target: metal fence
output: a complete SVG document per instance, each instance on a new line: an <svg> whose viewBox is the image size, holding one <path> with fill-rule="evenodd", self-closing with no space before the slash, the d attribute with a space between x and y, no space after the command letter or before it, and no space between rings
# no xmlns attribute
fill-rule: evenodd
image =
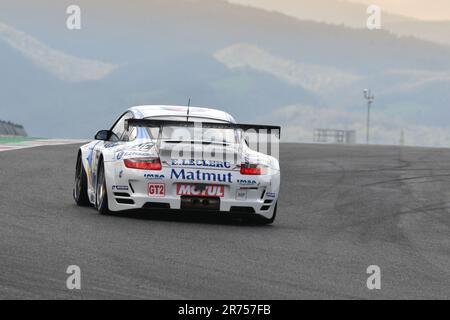
<svg viewBox="0 0 450 320"><path fill-rule="evenodd" d="M27 136L27 134L23 126L9 122L1 121L0 119L0 135L7 136Z"/></svg>
<svg viewBox="0 0 450 320"><path fill-rule="evenodd" d="M347 144L356 144L356 131L352 130L345 130L325 129L314 129L314 143L324 143Z"/></svg>

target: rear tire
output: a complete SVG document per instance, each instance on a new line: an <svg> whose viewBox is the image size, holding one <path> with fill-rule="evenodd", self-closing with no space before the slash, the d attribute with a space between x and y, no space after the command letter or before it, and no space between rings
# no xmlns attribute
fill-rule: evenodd
<svg viewBox="0 0 450 320"><path fill-rule="evenodd" d="M107 192L105 175L104 170L104 164L102 160L99 165L97 181L96 192L96 205L98 212L102 215L106 215L110 214L110 212L108 206L108 199Z"/></svg>
<svg viewBox="0 0 450 320"><path fill-rule="evenodd" d="M83 166L81 154L78 154L77 160L75 178L74 184L73 195L75 201L78 206L89 206L90 204L87 191L87 176Z"/></svg>

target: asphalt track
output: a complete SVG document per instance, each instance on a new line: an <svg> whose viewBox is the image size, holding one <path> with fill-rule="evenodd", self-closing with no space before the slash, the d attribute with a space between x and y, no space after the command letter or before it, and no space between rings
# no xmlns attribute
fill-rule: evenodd
<svg viewBox="0 0 450 320"><path fill-rule="evenodd" d="M209 216L189 216L134 213L121 216L99 216L94 209L76 207L72 199L72 184L77 145L41 147L0 153L0 298L75 299L139 298L160 299L400 299L450 299L450 150L390 147L332 146L291 144L281 146L282 188L278 218L274 226L255 226ZM70 265L80 265L82 285L81 291L66 290L66 268ZM368 291L366 270L369 265L378 265L381 269L381 290Z"/></svg>

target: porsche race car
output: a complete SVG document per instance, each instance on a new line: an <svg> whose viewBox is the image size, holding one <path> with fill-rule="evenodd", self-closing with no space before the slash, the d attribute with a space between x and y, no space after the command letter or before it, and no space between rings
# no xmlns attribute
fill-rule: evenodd
<svg viewBox="0 0 450 320"><path fill-rule="evenodd" d="M81 206L93 206L102 214L138 209L143 210L186 210L214 212L241 216L245 218L255 218L264 223L271 223L275 220L280 187L280 168L278 160L274 157L251 149L248 142L249 132L253 133L261 131L280 133L280 127L238 124L232 116L225 112L214 109L178 106L138 106L129 109L121 115L109 130L99 131L92 142L80 147L77 157L75 180L73 195L76 203Z"/></svg>

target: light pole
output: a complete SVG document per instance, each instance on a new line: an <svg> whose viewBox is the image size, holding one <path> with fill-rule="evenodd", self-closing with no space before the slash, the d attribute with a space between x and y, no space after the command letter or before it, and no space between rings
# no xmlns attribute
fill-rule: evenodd
<svg viewBox="0 0 450 320"><path fill-rule="evenodd" d="M366 131L366 136L367 144L371 143L370 142L370 120L371 106L375 99L375 96L371 93L370 89L365 89L364 92L364 96L367 101L368 108L367 117Z"/></svg>

